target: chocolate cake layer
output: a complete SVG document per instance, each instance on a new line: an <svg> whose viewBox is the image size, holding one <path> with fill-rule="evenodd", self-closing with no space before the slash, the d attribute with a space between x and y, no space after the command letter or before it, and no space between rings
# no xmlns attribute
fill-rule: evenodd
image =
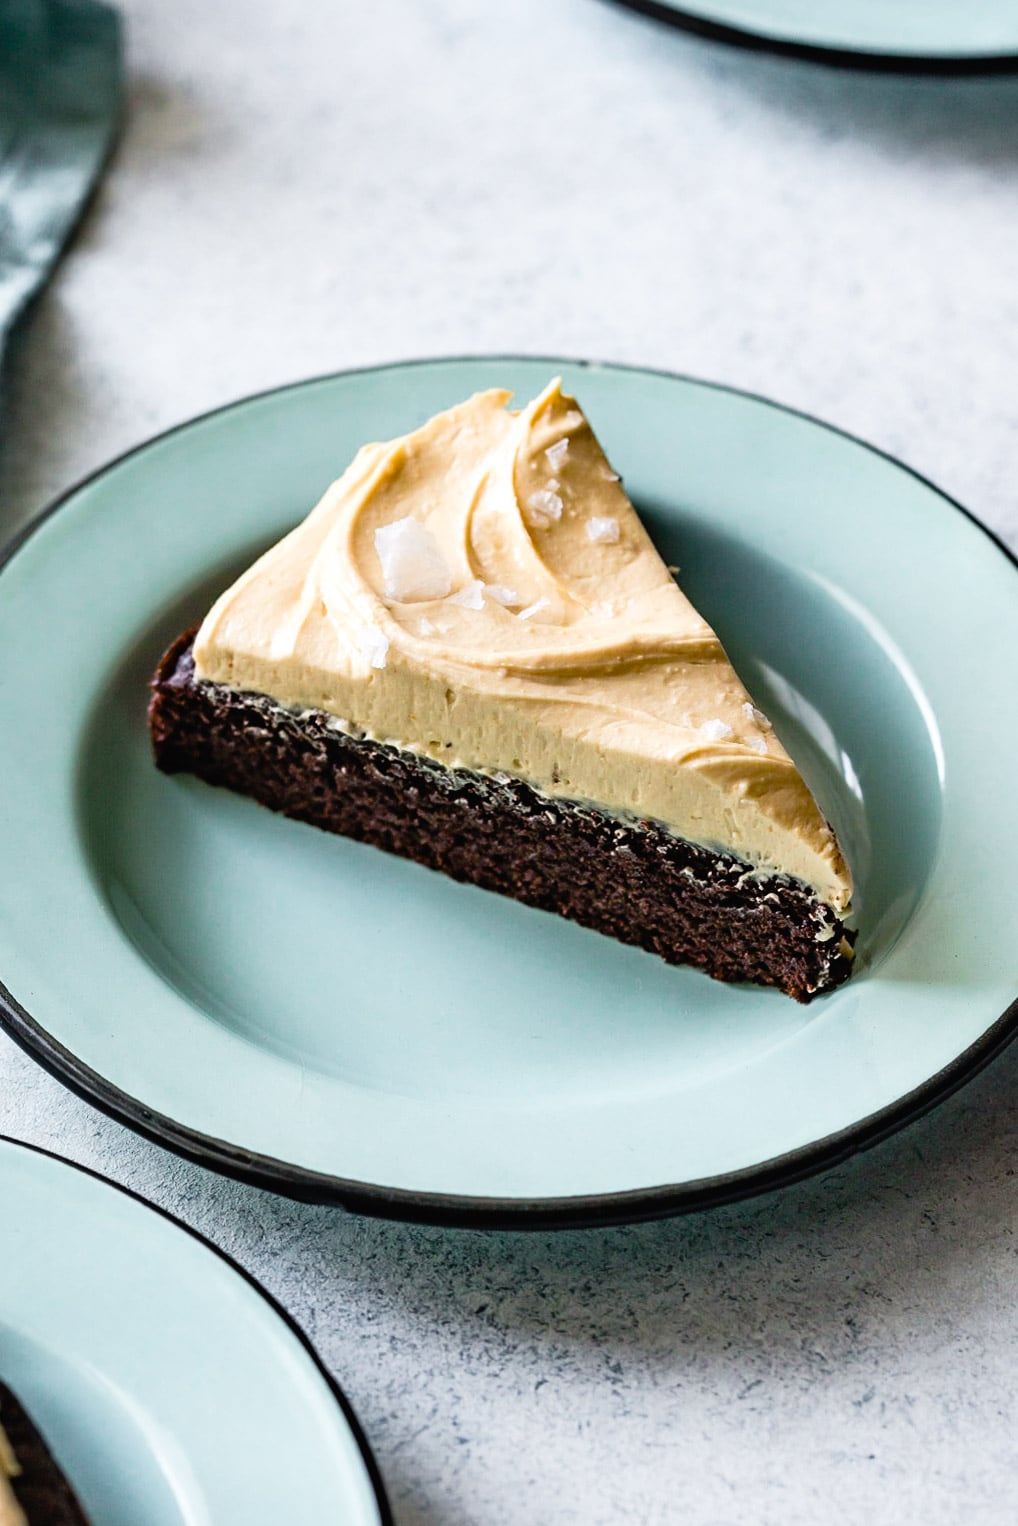
<svg viewBox="0 0 1018 1526"><path fill-rule="evenodd" d="M650 822L626 822L581 803L547 797L518 780L449 768L391 746L351 736L323 711L290 712L263 696L195 680L190 631L166 651L152 680L149 723L157 764L168 773L184 771L245 794L288 816L369 843L645 949L674 964L691 963L717 979L773 985L802 1002L842 982L850 972L849 936L833 910L805 886L782 876L762 877L740 860L685 842Z"/></svg>
<svg viewBox="0 0 1018 1526"><path fill-rule="evenodd" d="M54 1459L44 1439L15 1395L0 1382L0 1421L21 1470L11 1481L15 1496L30 1526L88 1526L88 1522L73 1490Z"/></svg>

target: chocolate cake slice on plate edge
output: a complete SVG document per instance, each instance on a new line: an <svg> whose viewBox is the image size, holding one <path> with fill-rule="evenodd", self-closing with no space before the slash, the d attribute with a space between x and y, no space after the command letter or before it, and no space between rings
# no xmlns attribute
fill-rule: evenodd
<svg viewBox="0 0 1018 1526"><path fill-rule="evenodd" d="M53 1457L44 1438L23 1405L9 1387L0 1380L0 1526L90 1526L72 1487Z"/></svg>
<svg viewBox="0 0 1018 1526"><path fill-rule="evenodd" d="M653 545L576 402L553 381L527 408L512 413L505 392L480 393L398 440L364 447L306 520L262 557L165 653L152 680L149 720L157 765L239 791L288 816L349 836L571 920L717 978L774 986L803 1002L841 983L852 971L851 877L835 837L799 772L731 666L715 633L687 600Z"/></svg>

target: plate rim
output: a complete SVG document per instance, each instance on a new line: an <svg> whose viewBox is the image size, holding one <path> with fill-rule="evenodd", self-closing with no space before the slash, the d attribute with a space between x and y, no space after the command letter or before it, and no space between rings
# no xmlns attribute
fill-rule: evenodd
<svg viewBox="0 0 1018 1526"><path fill-rule="evenodd" d="M0 980L0 1028L46 1071L90 1105L150 1141L216 1173L299 1201L337 1206L368 1216L452 1228L505 1229L591 1228L658 1219L738 1202L807 1179L872 1147L929 1112L974 1077L1018 1037L1018 995L970 1046L913 1090L847 1127L752 1166L681 1183L561 1197L515 1198L422 1191L364 1182L304 1167L229 1142L180 1123L141 1102L86 1065L36 1021ZM852 443L903 471L972 523L1018 572L1018 557L993 529L922 473L888 451L816 415L747 389L660 367L538 353L506 352L420 357L345 368L266 388L215 406L136 443L68 487L0 547L0 575L22 547L49 518L84 489L136 455L182 431L262 399L345 378L438 365L532 362L658 377L746 399L807 422ZM321 1367L310 1341L259 1282L211 1242L205 1242L239 1271L284 1317ZM353 1415L340 1389L323 1369L349 1419ZM140 1201L178 1224L173 1215L140 1197Z"/></svg>
<svg viewBox="0 0 1018 1526"><path fill-rule="evenodd" d="M381 1526L396 1526L379 1465L353 1406L340 1385L325 1365L307 1334L294 1317L264 1285L243 1265L204 1234L182 1220L169 1210L145 1197L136 1190L107 1176L98 1170L32 1141L18 1138L0 1129L0 1145L8 1145L43 1157L100 1183L162 1218L212 1253L245 1281L296 1339L326 1384L352 1435L366 1469L378 1509Z"/></svg>
<svg viewBox="0 0 1018 1526"><path fill-rule="evenodd" d="M891 51L824 44L781 37L705 16L684 4L672 4L667 0L613 0L616 5L696 36L753 52L761 52L835 68L886 74L951 77L1007 75L1018 71L1018 52L987 52L931 54Z"/></svg>

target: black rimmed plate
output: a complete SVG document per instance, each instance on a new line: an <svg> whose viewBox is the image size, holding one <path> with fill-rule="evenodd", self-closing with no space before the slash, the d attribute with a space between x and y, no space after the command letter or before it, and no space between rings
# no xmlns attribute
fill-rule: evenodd
<svg viewBox="0 0 1018 1526"><path fill-rule="evenodd" d="M40 1150L0 1136L0 1190L4 1219L0 1280L0 1375L30 1412L95 1526L184 1526L184 1522L244 1522L246 1526L314 1526L337 1520L353 1526L384 1526L391 1518L375 1465L352 1412L296 1327L250 1278L194 1232L115 1185Z"/></svg>
<svg viewBox="0 0 1018 1526"><path fill-rule="evenodd" d="M620 4L681 28L733 44L840 66L904 73L971 74L1010 72L1018 67L1018 9L1008 0L979 0L972 5L949 0L617 0Z"/></svg>
<svg viewBox="0 0 1018 1526"><path fill-rule="evenodd" d="M434 360L341 375L267 394L205 417L140 448L73 492L10 556L0 574L0 727L6 760L0 835L0 945L5 1024L26 1048L79 1092L141 1131L206 1164L295 1195L423 1220L505 1224L601 1222L670 1212L747 1194L801 1176L871 1142L931 1105L1009 1040L1016 1026L1013 942L1018 821L1002 759L1018 753L1018 710L1012 668L1018 637L1015 567L997 544L930 485L858 441L762 400L672 375L553 359ZM845 846L857 880L859 968L848 985L804 1008L768 990L724 987L552 917L271 814L245 799L154 770L145 727L146 680L162 648L255 553L300 518L363 441L401 433L478 388L499 384L530 398L558 371L580 399L656 539L803 768Z"/></svg>

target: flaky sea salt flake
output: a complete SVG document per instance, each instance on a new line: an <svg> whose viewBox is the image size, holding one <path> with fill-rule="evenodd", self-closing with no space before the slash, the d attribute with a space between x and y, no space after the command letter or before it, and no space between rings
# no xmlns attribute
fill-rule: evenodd
<svg viewBox="0 0 1018 1526"><path fill-rule="evenodd" d="M532 527L542 529L548 527L562 519L563 501L560 495L550 490L537 490L529 496L526 502L527 520Z"/></svg>
<svg viewBox="0 0 1018 1526"><path fill-rule="evenodd" d="M546 449L544 453L553 470L557 472L561 469L568 454L569 446L569 440L567 436L557 441Z"/></svg>
<svg viewBox="0 0 1018 1526"><path fill-rule="evenodd" d="M483 608L484 602L484 585L480 580L474 579L455 594L449 598L448 603L472 610L479 610Z"/></svg>
<svg viewBox="0 0 1018 1526"><path fill-rule="evenodd" d="M521 621L529 619L545 608L550 606L550 600L546 597L541 597L525 609L519 612L518 617Z"/></svg>
<svg viewBox="0 0 1018 1526"><path fill-rule="evenodd" d="M452 579L437 539L425 525L411 515L382 526L375 531L374 544L381 568L385 597L398 602L413 602L447 597L452 586Z"/></svg>
<svg viewBox="0 0 1018 1526"><path fill-rule="evenodd" d="M697 731L706 741L717 742L725 740L732 735L732 727L722 720L717 718L712 718L700 724Z"/></svg>
<svg viewBox="0 0 1018 1526"><path fill-rule="evenodd" d="M372 623L358 624L353 633L355 644L361 656L365 658L371 667L377 669L385 669L390 642L385 633Z"/></svg>
<svg viewBox="0 0 1018 1526"><path fill-rule="evenodd" d="M612 517L602 516L592 516L586 523L586 534L589 541L595 544L615 544L619 542L621 533L618 520Z"/></svg>
<svg viewBox="0 0 1018 1526"><path fill-rule="evenodd" d="M745 716L761 730L767 732L773 729L771 723L764 713L748 701L742 704L742 710Z"/></svg>
<svg viewBox="0 0 1018 1526"><path fill-rule="evenodd" d="M494 602L506 607L517 605L521 602L516 591L504 585L496 584L485 584L484 593Z"/></svg>

